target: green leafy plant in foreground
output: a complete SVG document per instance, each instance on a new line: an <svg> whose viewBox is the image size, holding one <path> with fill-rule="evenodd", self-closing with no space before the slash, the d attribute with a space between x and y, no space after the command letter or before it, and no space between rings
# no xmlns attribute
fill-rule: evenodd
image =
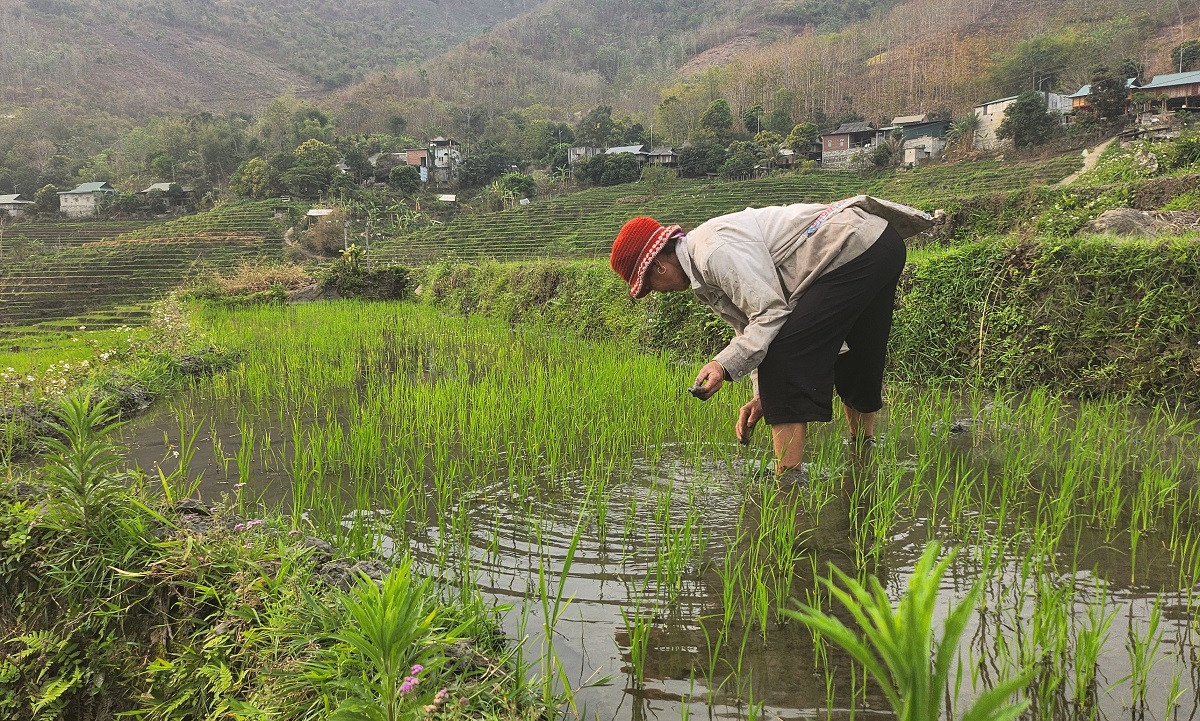
<svg viewBox="0 0 1200 721"><path fill-rule="evenodd" d="M45 480L54 498L55 510L65 526L80 525L88 529L107 520L106 511L124 489L113 474L120 461L115 447L102 436L116 426L106 403L92 403L90 396L65 397L60 403L57 413L59 420L50 424L63 438L48 437L44 441L50 451Z"/></svg>
<svg viewBox="0 0 1200 721"><path fill-rule="evenodd" d="M416 581L412 576L411 561L406 559L402 565L396 568L379 584L368 578L362 578L352 591L343 597L343 604L354 622L333 635L335 639L350 645L369 670L360 682L351 684L354 693L330 718L334 721L394 721L401 717L404 697L412 693L419 682L421 673L435 662L431 640L436 635L439 642L452 641L455 633L446 634L438 628L438 610L428 601L432 596L430 581Z"/></svg>
<svg viewBox="0 0 1200 721"><path fill-rule="evenodd" d="M942 702L947 693L958 645L970 616L979 604L983 586L977 581L962 601L948 609L940 641L934 638L933 618L937 609L939 585L955 554L951 552L939 562L940 545L930 544L912 571L907 591L895 609L879 581L872 575L865 586L831 565L840 586L831 579L822 579L831 594L852 615L858 627L857 632L817 606L805 603L786 613L849 653L879 685L900 721L929 721L939 718ZM1009 702L1011 696L1030 681L1028 669L982 693L966 711L957 717L962 721L1008 721L1019 716L1028 706L1028 700Z"/></svg>

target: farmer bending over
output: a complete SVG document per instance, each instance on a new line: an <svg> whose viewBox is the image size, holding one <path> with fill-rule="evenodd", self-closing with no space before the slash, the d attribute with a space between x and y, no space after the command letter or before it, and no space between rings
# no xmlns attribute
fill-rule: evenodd
<svg viewBox="0 0 1200 721"><path fill-rule="evenodd" d="M832 420L832 392L839 394L854 442L873 439L876 412L882 407L882 380L897 283L907 257L903 239L933 225L933 219L922 211L867 196L857 196L830 204L798 204L746 210L714 218L685 234L678 225L664 226L645 216L627 221L615 239L609 264L630 286L631 296L690 290L734 328L736 336L696 377L697 396L707 400L726 382L750 374L755 388L752 400L741 408L736 424L737 438L745 444L760 418L771 425L778 475L801 466L808 422Z"/></svg>

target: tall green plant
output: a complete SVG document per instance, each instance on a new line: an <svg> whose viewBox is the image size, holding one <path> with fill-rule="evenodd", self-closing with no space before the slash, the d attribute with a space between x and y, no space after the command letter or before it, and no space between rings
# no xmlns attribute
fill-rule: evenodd
<svg viewBox="0 0 1200 721"><path fill-rule="evenodd" d="M952 667L969 617L978 606L983 586L977 581L964 599L947 612L940 639L935 639L933 623L938 604L940 582L953 559L953 551L939 562L940 545L930 544L914 568L906 592L895 609L879 581L872 575L865 586L831 565L840 586L831 579L822 579L829 591L855 619L857 631L815 605L805 603L787 613L830 642L840 646L865 668L883 691L899 721L932 721L939 718L943 698L947 700ZM1028 705L1028 699L1010 703L1009 698L1030 680L1028 669L981 694L960 717L960 721L1009 721L1020 715Z"/></svg>
<svg viewBox="0 0 1200 721"><path fill-rule="evenodd" d="M105 522L107 513L123 488L113 472L120 462L116 447L102 437L116 426L106 402L92 403L90 396L75 396L63 398L57 411L58 420L50 424L63 438L47 437L45 442L49 450L45 481L53 499L53 506L60 524L69 527L81 525L90 532Z"/></svg>
<svg viewBox="0 0 1200 721"><path fill-rule="evenodd" d="M355 623L332 635L338 640L348 644L368 669L362 683L354 687L355 695L343 703L330 719L334 721L395 721L401 717L403 700L418 684L421 671L431 663L432 649L427 642L437 631L438 610L431 602L430 581L415 581L410 560L406 559L402 565L396 568L380 583L365 577L343 599L343 603Z"/></svg>

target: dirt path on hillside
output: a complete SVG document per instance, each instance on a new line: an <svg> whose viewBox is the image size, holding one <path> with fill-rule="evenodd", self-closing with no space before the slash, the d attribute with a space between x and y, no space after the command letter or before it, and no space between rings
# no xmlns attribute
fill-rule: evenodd
<svg viewBox="0 0 1200 721"><path fill-rule="evenodd" d="M1093 169L1097 164L1101 155L1118 137L1113 137L1089 151L1085 150L1083 156L1083 165L1081 169L1067 176L1054 185L1054 187L1059 187L1071 184L1083 173Z"/></svg>

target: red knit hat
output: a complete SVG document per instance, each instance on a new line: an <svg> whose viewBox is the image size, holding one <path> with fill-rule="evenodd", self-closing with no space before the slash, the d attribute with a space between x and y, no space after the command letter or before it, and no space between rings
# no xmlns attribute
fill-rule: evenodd
<svg viewBox="0 0 1200 721"><path fill-rule="evenodd" d="M642 216L632 219L623 226L615 239L610 257L610 264L613 270L629 284L632 297L637 298L643 297L651 291L644 281L652 263L670 238L682 229L677 225L664 227L652 218Z"/></svg>

